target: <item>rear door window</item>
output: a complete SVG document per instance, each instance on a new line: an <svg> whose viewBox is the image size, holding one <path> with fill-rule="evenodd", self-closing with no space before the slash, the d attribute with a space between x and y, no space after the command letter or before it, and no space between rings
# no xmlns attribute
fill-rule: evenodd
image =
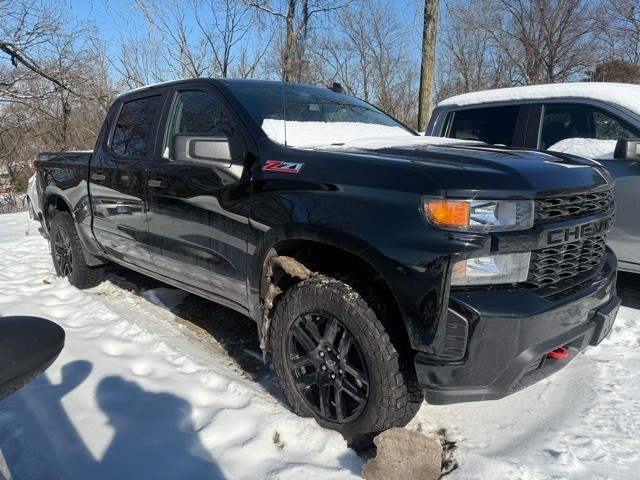
<svg viewBox="0 0 640 480"><path fill-rule="evenodd" d="M462 110L454 113L448 135L448 137L457 139L481 141L487 143L509 146L513 145L517 122L520 106L507 106L505 107L497 107Z"/></svg>
<svg viewBox="0 0 640 480"><path fill-rule="evenodd" d="M118 117L111 142L111 149L115 154L128 157L145 157L150 155L149 149L152 126L156 116L160 102L160 95L157 95L127 102L123 104Z"/></svg>

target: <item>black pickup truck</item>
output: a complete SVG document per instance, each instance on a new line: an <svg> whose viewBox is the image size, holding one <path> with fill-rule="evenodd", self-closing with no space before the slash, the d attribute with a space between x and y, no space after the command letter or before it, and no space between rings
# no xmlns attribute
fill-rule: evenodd
<svg viewBox="0 0 640 480"><path fill-rule="evenodd" d="M594 162L567 155L512 150L480 144L442 145L423 138L368 103L329 89L281 82L199 79L149 86L118 97L111 107L93 152L48 154L36 162L43 230L49 238L56 271L81 289L99 283L106 262L117 263L232 308L256 320L262 349L271 353L280 384L293 410L351 438L408 423L424 399L437 404L501 398L563 367L586 346L598 344L611 329L620 302L615 289L617 260L605 244L614 216L611 175Z"/></svg>

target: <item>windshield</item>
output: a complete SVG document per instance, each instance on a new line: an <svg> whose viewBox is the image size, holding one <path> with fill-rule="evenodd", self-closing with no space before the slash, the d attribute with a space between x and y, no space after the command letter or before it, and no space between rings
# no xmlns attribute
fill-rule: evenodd
<svg viewBox="0 0 640 480"><path fill-rule="evenodd" d="M269 138L276 142L290 146L308 148L332 145L342 145L350 141L370 138L396 136L412 136L416 134L374 107L356 98L318 87L304 85L262 82L258 83L230 82L229 87Z"/></svg>

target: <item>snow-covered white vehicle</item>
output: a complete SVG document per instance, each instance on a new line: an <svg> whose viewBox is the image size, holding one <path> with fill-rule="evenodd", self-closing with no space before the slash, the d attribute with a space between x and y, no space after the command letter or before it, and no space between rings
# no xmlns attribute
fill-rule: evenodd
<svg viewBox="0 0 640 480"><path fill-rule="evenodd" d="M612 83L566 83L560 84L527 86L483 91L459 95L440 102L435 109L426 131L426 135L480 141L491 144L571 154L593 159L603 164L617 180L614 195L617 206L616 222L607 242L617 254L621 270L640 272L640 226L635 217L640 200L640 85Z"/></svg>
<svg viewBox="0 0 640 480"><path fill-rule="evenodd" d="M28 179L27 200L29 214L31 219L40 220L41 216L40 204L38 191L37 186L37 177L35 173Z"/></svg>

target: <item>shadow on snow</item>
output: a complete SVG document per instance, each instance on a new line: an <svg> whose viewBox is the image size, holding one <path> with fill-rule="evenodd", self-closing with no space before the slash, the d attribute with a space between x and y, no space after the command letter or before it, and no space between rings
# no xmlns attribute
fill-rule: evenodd
<svg viewBox="0 0 640 480"><path fill-rule="evenodd" d="M202 445L191 421L191 405L185 400L172 394L145 391L137 383L114 376L104 377L97 386L96 399L115 432L102 458L96 459L89 450L62 405L62 398L86 380L92 369L90 361L78 360L62 366L62 381L54 386L44 373L22 390L6 398L0 405L0 433L3 439L3 451L8 467L15 480L26 478L85 479L135 479L148 478L161 479L184 478L222 480L225 476ZM18 428L11 419L15 417L22 422Z"/></svg>

